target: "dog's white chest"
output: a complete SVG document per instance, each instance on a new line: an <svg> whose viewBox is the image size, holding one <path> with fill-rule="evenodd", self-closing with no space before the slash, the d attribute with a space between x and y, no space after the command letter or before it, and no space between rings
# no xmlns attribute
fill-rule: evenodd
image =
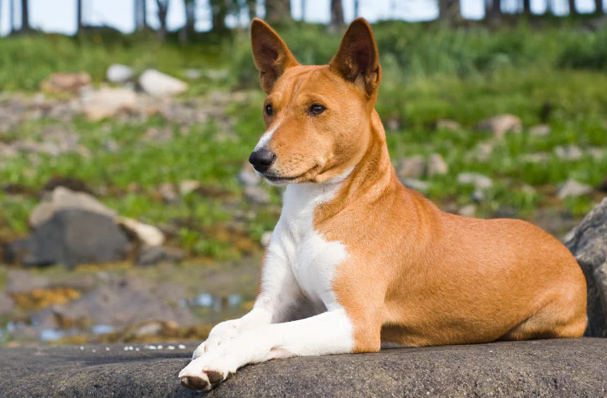
<svg viewBox="0 0 607 398"><path fill-rule="evenodd" d="M282 215L275 231L277 243L282 246L289 266L302 292L314 303L330 309L337 304L332 288L332 283L335 275L336 269L348 256L346 248L340 241L327 241L319 232L314 230L314 211L318 205L331 199L340 184L328 186L306 184L289 186L284 194L284 206Z"/></svg>

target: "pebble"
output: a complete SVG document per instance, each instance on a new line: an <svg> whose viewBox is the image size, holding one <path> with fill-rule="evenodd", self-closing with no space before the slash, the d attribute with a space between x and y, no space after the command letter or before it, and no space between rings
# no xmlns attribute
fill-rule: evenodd
<svg viewBox="0 0 607 398"><path fill-rule="evenodd" d="M167 347L167 349L172 350L176 349L175 348L174 346L170 345Z"/></svg>
<svg viewBox="0 0 607 398"><path fill-rule="evenodd" d="M105 348L106 351L110 351L110 348L108 347Z"/></svg>
<svg viewBox="0 0 607 398"><path fill-rule="evenodd" d="M185 349L186 348L185 345L181 344L177 347L180 349Z"/></svg>

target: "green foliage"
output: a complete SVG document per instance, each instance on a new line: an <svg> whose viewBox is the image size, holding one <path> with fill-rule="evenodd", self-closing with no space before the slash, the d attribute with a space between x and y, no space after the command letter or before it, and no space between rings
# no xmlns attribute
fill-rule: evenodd
<svg viewBox="0 0 607 398"><path fill-rule="evenodd" d="M548 26L540 29L520 25L491 32L482 27L452 30L439 26L385 21L374 26L384 72L377 109L383 119L395 118L401 121L401 128L387 133L388 147L395 162L405 156L441 154L449 165L449 174L428 178L430 199L464 206L473 202L472 189L456 183L459 172L477 172L491 177L495 183L479 206L477 215L491 217L502 207L514 208L519 217L531 217L538 206L562 206L577 216L586 213L595 202L593 197L572 198L562 201L555 198L556 186L571 178L596 187L605 177L607 158L596 160L587 151L581 159L566 162L556 157L555 147L575 144L586 150L592 147L607 148L607 31L589 32L573 27ZM242 225L243 232L256 240L273 227L278 217L279 189L270 189L274 206L254 207L247 203L235 176L264 129L261 113L263 94L258 88L258 73L254 68L248 35L236 33L232 40L181 47L171 44L162 46L145 36L110 40L100 36L73 39L59 36L37 36L0 39L0 86L6 90L34 91L51 72L86 71L100 84L110 63L123 63L141 70L152 67L182 78L185 68L227 68L229 77L218 82L203 78L192 82L187 95L199 96L214 90L253 89L247 102L229 105L224 115L234 120L231 134L237 141L220 139L226 128L213 118L206 124L183 127L156 117L143 121L104 120L98 123L77 119L72 126L92 155L67 154L59 157L41 156L35 166L27 155L0 161L0 182L38 190L55 174L82 179L101 195L103 201L123 215L158 225L173 225L172 242L189 250L192 254L222 259L236 259L243 251L216 231L229 223ZM295 28L279 31L302 64L328 63L340 44L340 34L327 34L324 26L294 24ZM553 132L543 138L530 135L527 129L518 135L509 135L495 144L492 154L484 161L473 156L478 145L492 141L492 137L475 129L478 120L501 113L511 113L521 117L525 128L546 121ZM9 195L0 191L0 236L27 234L27 216L39 200L34 197ZM177 184L188 178L227 193L225 198L194 194L173 205L160 200L157 189L163 183ZM37 137L40 130L57 121L39 120L30 121L2 135L2 141ZM174 139L163 143L145 141L146 131L153 128L171 131ZM463 126L461 131L437 130L432 127L438 119L453 119ZM546 163L523 162L520 156L545 152ZM120 149L115 154L104 149L106 140L118 142Z"/></svg>

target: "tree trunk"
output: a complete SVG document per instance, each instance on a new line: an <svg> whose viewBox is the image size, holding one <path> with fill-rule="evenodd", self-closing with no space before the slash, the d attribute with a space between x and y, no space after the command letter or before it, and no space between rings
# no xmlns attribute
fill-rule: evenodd
<svg viewBox="0 0 607 398"><path fill-rule="evenodd" d="M2 10L3 2L4 1L0 0L0 30L2 26L1 20L2 22Z"/></svg>
<svg viewBox="0 0 607 398"><path fill-rule="evenodd" d="M188 44L190 34L195 31L195 10L196 0L184 0L185 20L185 24L179 33L179 40L181 44Z"/></svg>
<svg viewBox="0 0 607 398"><path fill-rule="evenodd" d="M301 0L301 21L305 21L306 9L307 1L305 0Z"/></svg>
<svg viewBox="0 0 607 398"><path fill-rule="evenodd" d="M9 0L9 34L12 34L14 31L14 1L16 0Z"/></svg>
<svg viewBox="0 0 607 398"><path fill-rule="evenodd" d="M257 15L257 13L256 6L257 8L256 0L246 0L248 9L249 16L250 20L254 19Z"/></svg>
<svg viewBox="0 0 607 398"><path fill-rule="evenodd" d="M530 7L531 3L531 0L523 0L523 14L528 15L532 14L531 13Z"/></svg>
<svg viewBox="0 0 607 398"><path fill-rule="evenodd" d="M575 0L568 0L569 10L569 15L577 15L578 13L576 8L576 4Z"/></svg>
<svg viewBox="0 0 607 398"><path fill-rule="evenodd" d="M147 0L140 0L141 2L141 27L142 29L146 29L147 27Z"/></svg>
<svg viewBox="0 0 607 398"><path fill-rule="evenodd" d="M603 0L595 0L595 13L599 14L603 14L604 12L604 5Z"/></svg>
<svg viewBox="0 0 607 398"><path fill-rule="evenodd" d="M76 12L77 22L77 33L80 32L81 32L83 26L82 19L82 0L76 0L76 4L77 8Z"/></svg>
<svg viewBox="0 0 607 398"><path fill-rule="evenodd" d="M224 31L228 28L225 23L225 20L228 14L229 8L229 0L210 0L210 4L212 9L212 29L215 31Z"/></svg>
<svg viewBox="0 0 607 398"><path fill-rule="evenodd" d="M27 0L21 0L21 8L22 12L21 14L22 18L21 31L26 32L30 31L29 18L29 1Z"/></svg>
<svg viewBox="0 0 607 398"><path fill-rule="evenodd" d="M458 22L461 18L460 5L460 0L439 0L439 20L446 21L450 23L454 23Z"/></svg>
<svg viewBox="0 0 607 398"><path fill-rule="evenodd" d="M356 18L360 16L359 12L360 8L360 0L354 0L354 18Z"/></svg>
<svg viewBox="0 0 607 398"><path fill-rule="evenodd" d="M343 9L342 0L331 0L330 4L331 26L334 30L341 30L345 26Z"/></svg>
<svg viewBox="0 0 607 398"><path fill-rule="evenodd" d="M160 27L158 31L158 40L162 41L166 40L167 30L167 21L168 8L171 0L156 0L158 10L157 11L158 18L160 23Z"/></svg>
<svg viewBox="0 0 607 398"><path fill-rule="evenodd" d="M268 22L273 23L287 21L291 20L291 4L290 0L266 0L266 18Z"/></svg>
<svg viewBox="0 0 607 398"><path fill-rule="evenodd" d="M491 7L487 15L487 17L493 20L497 20L501 19L501 13L502 15L500 0L491 0ZM551 0L546 0L549 1Z"/></svg>
<svg viewBox="0 0 607 398"><path fill-rule="evenodd" d="M140 29L140 12L139 14L140 8L140 1L142 0L134 0L134 7L133 12L134 12L133 16L134 20L134 27L135 31L136 31Z"/></svg>

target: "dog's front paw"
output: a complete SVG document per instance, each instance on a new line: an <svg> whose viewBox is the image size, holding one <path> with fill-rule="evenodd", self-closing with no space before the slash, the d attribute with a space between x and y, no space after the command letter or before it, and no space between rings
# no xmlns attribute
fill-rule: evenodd
<svg viewBox="0 0 607 398"><path fill-rule="evenodd" d="M183 387L198 390L209 390L228 378L236 371L236 366L231 365L230 362L225 355L211 357L207 354L194 360L179 373L179 378Z"/></svg>
<svg viewBox="0 0 607 398"><path fill-rule="evenodd" d="M236 337L239 333L240 320L230 320L217 324L211 331L206 341L200 344L193 353L192 359L196 359L225 342L231 340Z"/></svg>

